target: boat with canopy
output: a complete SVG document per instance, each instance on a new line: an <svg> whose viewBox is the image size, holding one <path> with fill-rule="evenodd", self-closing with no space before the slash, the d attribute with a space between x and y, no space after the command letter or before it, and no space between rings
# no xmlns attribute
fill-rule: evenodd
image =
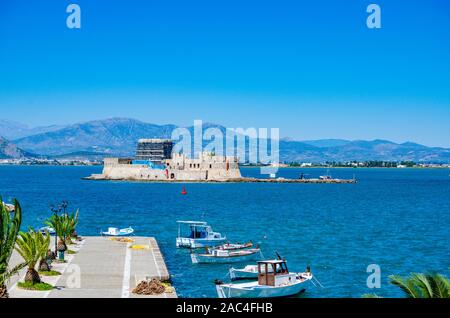
<svg viewBox="0 0 450 318"><path fill-rule="evenodd" d="M263 298L284 297L296 295L305 290L307 284L313 277L312 273L308 270L302 273L289 272L285 260L267 260L258 262L258 280L256 281L234 284L225 284L220 281L216 281L216 288L219 298Z"/></svg>
<svg viewBox="0 0 450 318"><path fill-rule="evenodd" d="M189 248L193 249L219 245L226 241L226 237L219 233L212 230L211 226L208 225L207 222L199 221L177 221L178 225L178 235L176 239L176 246L180 248ZM182 235L182 227L184 226L189 228L189 234Z"/></svg>

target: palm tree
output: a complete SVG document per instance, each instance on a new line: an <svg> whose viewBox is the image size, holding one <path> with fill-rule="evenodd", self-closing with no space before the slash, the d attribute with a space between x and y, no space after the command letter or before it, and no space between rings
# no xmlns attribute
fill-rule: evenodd
<svg viewBox="0 0 450 318"><path fill-rule="evenodd" d="M71 216L71 231L70 236L75 237L77 237L76 230L77 224L78 226L79 216L79 210L77 210L74 215L73 213Z"/></svg>
<svg viewBox="0 0 450 318"><path fill-rule="evenodd" d="M443 275L434 273L412 273L410 276L405 278L397 275L393 275L389 276L390 280L390 283L402 289L405 294L408 298L450 298L450 282L447 277Z"/></svg>
<svg viewBox="0 0 450 318"><path fill-rule="evenodd" d="M43 234L39 231L35 231L31 229L27 232L20 232L16 242L16 249L25 261L28 268L27 272L25 276L25 282L29 282L33 284L39 283L41 282L39 274L36 270L35 267L38 261L46 258L48 248L50 241L50 235L46 234Z"/></svg>
<svg viewBox="0 0 450 318"><path fill-rule="evenodd" d="M51 270L50 266L51 260L51 252L49 248L50 242L50 236L48 232L45 233L45 237L46 239L42 242L41 251L42 253L41 258L39 262L39 271L49 271Z"/></svg>
<svg viewBox="0 0 450 318"><path fill-rule="evenodd" d="M0 298L8 298L9 296L6 285L7 281L21 269L26 266L26 263L22 263L9 270L8 266L15 244L18 232L19 232L22 218L22 212L21 207L18 201L14 199L13 203L14 205L14 209L11 213L3 203L1 196L0 199Z"/></svg>
<svg viewBox="0 0 450 318"><path fill-rule="evenodd" d="M396 275L389 275L390 283L400 288L408 298L450 298L450 281L446 276L434 273L413 273L408 277L403 277ZM364 294L363 298L380 298L380 296L373 294Z"/></svg>
<svg viewBox="0 0 450 318"><path fill-rule="evenodd" d="M66 214L62 216L64 225L63 228L64 235L66 244L72 244L72 242L71 238L76 232L76 227L78 223L78 219L79 211L77 210L74 214L68 215L70 214Z"/></svg>
<svg viewBox="0 0 450 318"><path fill-rule="evenodd" d="M58 240L57 245L57 251L63 253L67 250L67 247L65 243L65 225L63 221L63 216L59 216L55 214L50 217L45 223L47 225L53 228L54 229L56 233L55 240Z"/></svg>

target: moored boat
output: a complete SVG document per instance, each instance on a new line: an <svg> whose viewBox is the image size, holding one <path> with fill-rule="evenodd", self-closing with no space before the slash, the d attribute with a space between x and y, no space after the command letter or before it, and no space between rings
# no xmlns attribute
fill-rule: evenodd
<svg viewBox="0 0 450 318"><path fill-rule="evenodd" d="M258 277L258 265L256 264L249 264L251 265L247 265L243 268L237 268L231 267L229 270L229 274L230 278L232 281L239 280L246 280L257 279ZM275 252L277 256L278 260L282 260L286 261L277 253L279 252ZM269 272L273 271L273 268L269 266L268 268ZM265 268L264 266L260 269L264 272Z"/></svg>
<svg viewBox="0 0 450 318"><path fill-rule="evenodd" d="M176 246L181 248L193 248L191 249L220 245L226 241L226 237L219 233L212 230L211 226L208 225L207 222L199 221L176 221L179 225L178 232L178 236L176 239ZM183 236L181 232L181 226L186 224L189 228L189 235Z"/></svg>
<svg viewBox="0 0 450 318"><path fill-rule="evenodd" d="M238 243L227 243L214 247L214 249L227 250L237 250L249 248L253 247L253 244L250 240L250 242L242 244Z"/></svg>
<svg viewBox="0 0 450 318"><path fill-rule="evenodd" d="M50 235L55 235L56 231L54 230L55 229L49 226L44 226L46 227L42 227L38 230L43 234L48 233Z"/></svg>
<svg viewBox="0 0 450 318"><path fill-rule="evenodd" d="M259 248L254 249L250 249L231 251L215 249L208 250L208 253L191 253L191 259L193 264L202 263L227 263L244 262L261 258L261 252Z"/></svg>
<svg viewBox="0 0 450 318"><path fill-rule="evenodd" d="M289 272L285 260L269 260L258 262L258 281L234 284L224 284L218 280L216 283L216 288L219 298L261 298L284 297L296 295L305 290L306 283L311 280L313 276L311 272L308 270L302 273L295 273Z"/></svg>
<svg viewBox="0 0 450 318"><path fill-rule="evenodd" d="M131 235L134 231L135 230L131 227L126 228L118 230L120 229L113 227L109 227L108 230L109 231L103 232L100 233L104 236L126 236Z"/></svg>

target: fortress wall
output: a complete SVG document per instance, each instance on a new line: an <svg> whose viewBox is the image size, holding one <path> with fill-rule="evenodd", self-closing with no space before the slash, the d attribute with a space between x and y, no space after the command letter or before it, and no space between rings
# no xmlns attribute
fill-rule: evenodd
<svg viewBox="0 0 450 318"><path fill-rule="evenodd" d="M238 169L231 169L227 170L223 169L213 169L208 171L208 179L211 180L215 180L232 179L241 178L240 170Z"/></svg>
<svg viewBox="0 0 450 318"><path fill-rule="evenodd" d="M192 181L199 181L206 180L206 172L201 170L197 171L193 171L173 170L169 170L169 178L173 172L174 176L175 176L173 180Z"/></svg>
<svg viewBox="0 0 450 318"><path fill-rule="evenodd" d="M203 154L199 159L188 159L181 155L177 155L172 159L167 160L168 165L168 178L166 175L166 169L152 169L145 165L139 165L131 164L131 159L107 158L104 159L103 177L107 179L119 180L123 179L134 180L155 180L168 181L172 180L183 181L223 181L229 179L234 179L241 178L240 171L237 158L230 158L220 157Z"/></svg>
<svg viewBox="0 0 450 318"><path fill-rule="evenodd" d="M103 174L106 178L111 179L121 179L150 180L166 180L165 170L150 169L145 165L138 165L118 164L113 165L105 165L103 169Z"/></svg>
<svg viewBox="0 0 450 318"><path fill-rule="evenodd" d="M169 177L170 179L173 173L174 177L173 180L186 181L205 181L209 180L216 181L220 180L229 179L241 178L240 170L236 169L229 169L228 171L224 169L209 169L205 170L201 169L195 170L187 170L169 169Z"/></svg>

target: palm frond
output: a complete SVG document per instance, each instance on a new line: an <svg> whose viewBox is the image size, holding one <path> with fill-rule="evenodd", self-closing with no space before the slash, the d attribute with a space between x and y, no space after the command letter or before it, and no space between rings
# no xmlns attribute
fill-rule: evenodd
<svg viewBox="0 0 450 318"><path fill-rule="evenodd" d="M450 298L450 282L447 277L443 275L435 273L427 273L425 275L427 279L430 283L431 288L433 292L433 297L436 298Z"/></svg>
<svg viewBox="0 0 450 318"><path fill-rule="evenodd" d="M391 284L395 285L402 289L405 293L407 297L414 298L450 298L450 283L448 278L443 275L438 274L434 273L412 273L410 276L405 278L398 276L393 275L389 276Z"/></svg>
<svg viewBox="0 0 450 318"><path fill-rule="evenodd" d="M421 295L417 291L412 283L409 279L396 275L389 275L390 283L398 287L404 291L405 295L409 298L420 298Z"/></svg>
<svg viewBox="0 0 450 318"><path fill-rule="evenodd" d="M15 198L13 201L14 207L14 211L9 211L3 203L2 197L0 195L0 285L5 285L9 278L26 265L24 262L16 266L12 269L8 269L9 262L13 251L20 228L22 219L22 210L19 203Z"/></svg>
<svg viewBox="0 0 450 318"><path fill-rule="evenodd" d="M49 246L50 238L49 234L43 234L39 231L35 231L31 229L27 232L20 232L16 244L16 250L22 257L26 263L30 268L34 268L36 264L40 259L45 257Z"/></svg>
<svg viewBox="0 0 450 318"><path fill-rule="evenodd" d="M431 285L432 283L429 276L421 273L413 273L409 278L414 285L419 291L420 289L421 297L422 298L433 298L434 294L434 291Z"/></svg>
<svg viewBox="0 0 450 318"><path fill-rule="evenodd" d="M383 297L376 295L378 294L372 293L374 294L364 294L363 293L362 298L381 298Z"/></svg>
<svg viewBox="0 0 450 318"><path fill-rule="evenodd" d="M17 265L11 269L7 269L2 276L1 274L0 277L0 286L6 284L12 276L16 275L20 270L27 266L28 265L24 262Z"/></svg>

